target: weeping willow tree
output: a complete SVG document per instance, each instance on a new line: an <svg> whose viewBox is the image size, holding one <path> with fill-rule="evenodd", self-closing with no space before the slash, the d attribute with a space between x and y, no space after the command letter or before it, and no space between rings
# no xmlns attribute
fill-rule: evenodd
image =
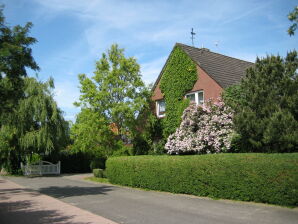
<svg viewBox="0 0 298 224"><path fill-rule="evenodd" d="M68 124L64 120L61 112L54 101L52 91L54 87L53 80L50 80L44 83L38 81L34 78L28 78L27 73L28 69L38 72L39 68L33 57L31 46L37 41L34 37L30 36L30 31L33 24L29 22L24 26L17 25L12 27L7 24L3 12L3 6L0 5L0 168L5 167L9 172L16 173L20 167L20 162L35 155L49 154L65 146L68 141Z"/></svg>
<svg viewBox="0 0 298 224"><path fill-rule="evenodd" d="M10 115L12 119L1 127L0 132L0 145L1 159L4 166L9 172L14 173L18 171L21 162L25 160L25 158L31 158L33 154L46 155L58 151L69 143L68 139L69 133L68 123L64 120L62 112L57 106L52 93L54 86L53 80L51 79L43 83L38 81L34 78L24 78L24 95L22 99L20 99L14 110Z"/></svg>

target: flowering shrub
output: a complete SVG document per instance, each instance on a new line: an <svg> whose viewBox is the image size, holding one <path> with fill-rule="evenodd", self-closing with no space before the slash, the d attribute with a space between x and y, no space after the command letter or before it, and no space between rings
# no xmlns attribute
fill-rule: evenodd
<svg viewBox="0 0 298 224"><path fill-rule="evenodd" d="M176 132L168 137L165 148L169 154L185 154L196 153L200 154L225 152L229 150L231 146L231 139L233 132L233 121L232 123L233 114L232 110L227 106L224 103L220 98L219 100L213 104L210 100L205 106L196 106L195 103L191 103L183 112L181 126L177 128Z"/></svg>

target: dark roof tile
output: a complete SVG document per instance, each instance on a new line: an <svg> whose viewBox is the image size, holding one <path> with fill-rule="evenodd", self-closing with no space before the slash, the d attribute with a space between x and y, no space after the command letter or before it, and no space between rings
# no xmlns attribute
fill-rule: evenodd
<svg viewBox="0 0 298 224"><path fill-rule="evenodd" d="M203 48L197 48L186 45L179 43L175 44L180 47L189 55L191 59L195 62L223 88L225 88L234 84L239 83L246 73L246 69L254 65L254 63L234 58L220 54L212 52L207 49ZM158 80L161 78L159 76Z"/></svg>

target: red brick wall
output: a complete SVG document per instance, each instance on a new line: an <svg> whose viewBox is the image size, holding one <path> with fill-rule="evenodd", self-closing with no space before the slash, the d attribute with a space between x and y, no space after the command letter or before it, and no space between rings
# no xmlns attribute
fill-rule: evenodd
<svg viewBox="0 0 298 224"><path fill-rule="evenodd" d="M220 96L221 93L223 89L219 85L216 81L215 81L202 69L198 66L197 65L197 69L198 79L190 92L194 91L203 90L204 92L204 99L205 103L208 99L212 98L215 99ZM152 100L154 101L159 100L163 98L163 95L159 87L160 83L160 80L153 92Z"/></svg>
<svg viewBox="0 0 298 224"><path fill-rule="evenodd" d="M194 91L203 90L204 92L204 102L211 98L215 100L215 99L219 97L223 89L219 85L216 81L209 76L205 71L198 66L197 67L198 75L198 79L195 84L193 88L190 92Z"/></svg>
<svg viewBox="0 0 298 224"><path fill-rule="evenodd" d="M160 87L160 79L156 87L153 92L152 100L154 101L159 100L163 98L163 95L161 91L159 85Z"/></svg>

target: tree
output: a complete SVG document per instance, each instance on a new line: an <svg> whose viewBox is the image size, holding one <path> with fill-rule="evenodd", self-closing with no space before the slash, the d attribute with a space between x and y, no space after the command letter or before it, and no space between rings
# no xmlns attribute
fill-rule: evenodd
<svg viewBox="0 0 298 224"><path fill-rule="evenodd" d="M298 18L298 6L296 6L291 13L288 14L288 18L293 24L289 27L288 32L288 33L290 36L294 35L297 28Z"/></svg>
<svg viewBox="0 0 298 224"><path fill-rule="evenodd" d="M147 104L147 99L148 91L141 79L140 68L135 58L131 57L126 58L124 54L124 49L120 49L117 44L113 44L107 53L103 53L101 59L96 62L96 69L93 76L89 78L84 74L80 74L79 78L81 86L81 92L80 101L75 104L83 109L81 113L90 113L89 117L94 117L95 125L94 129L103 132L103 130L113 129L118 138L123 140L127 137L132 135L136 125L136 118L140 112ZM73 126L76 128L80 126L82 127L90 121L86 120L80 118L86 115L78 115L80 124ZM89 144L91 143L90 139L76 139L74 144ZM91 148L100 147L96 142ZM101 142L100 137L99 135L96 141ZM112 135L110 131L108 135Z"/></svg>
<svg viewBox="0 0 298 224"><path fill-rule="evenodd" d="M52 91L54 87L53 79L43 83L38 81L34 78L28 78L26 69L31 69L37 71L40 69L32 56L32 51L30 46L36 42L35 38L28 36L33 23L28 23L23 27L18 25L13 27L7 26L3 14L3 6L0 9L0 158L1 166L4 166L9 172L16 173L20 167L20 162L24 161L27 157L30 159L34 153L41 154L46 154L60 149L68 143L68 123L64 120L61 112L53 98Z"/></svg>
<svg viewBox="0 0 298 224"><path fill-rule="evenodd" d="M61 112L53 98L52 90L54 87L53 80L50 80L44 83L38 81L34 78L27 78L29 77L23 79L24 83L24 97L19 100L17 105L15 105L14 111L10 113L11 120L1 125L0 132L0 141L1 161L9 172L16 173L20 167L20 163L25 161L26 157L30 159L33 154L43 155L55 152L63 148L69 143L68 136L68 124L64 119Z"/></svg>
<svg viewBox="0 0 298 224"><path fill-rule="evenodd" d="M242 91L241 100L238 100L238 105L234 108L236 112L235 119L235 129L241 136L239 140L242 144L242 149L246 151L265 152L290 152L298 150L298 77L297 72L298 64L297 51L289 52L285 59L278 56L268 56L263 59L257 59L254 67L250 68L247 72L246 78L242 81L240 86Z"/></svg>
<svg viewBox="0 0 298 224"><path fill-rule="evenodd" d="M97 112L90 109L84 109L77 115L76 123L72 126L71 131L71 136L73 143L72 148L73 152L86 152L93 157L97 156L98 157L106 158L111 155L112 155L113 151L119 148L118 142L116 141L115 134L112 130L107 120L106 120Z"/></svg>
<svg viewBox="0 0 298 224"><path fill-rule="evenodd" d="M6 115L13 111L14 105L16 105L19 99L23 97L23 90L24 82L23 78L27 76L26 68L28 68L36 71L40 69L39 68L32 55L32 51L30 46L36 42L36 39L28 35L32 26L32 23L28 23L23 27L19 25L12 27L7 26L5 20L3 13L3 6L0 6L0 125L5 121L11 119Z"/></svg>

